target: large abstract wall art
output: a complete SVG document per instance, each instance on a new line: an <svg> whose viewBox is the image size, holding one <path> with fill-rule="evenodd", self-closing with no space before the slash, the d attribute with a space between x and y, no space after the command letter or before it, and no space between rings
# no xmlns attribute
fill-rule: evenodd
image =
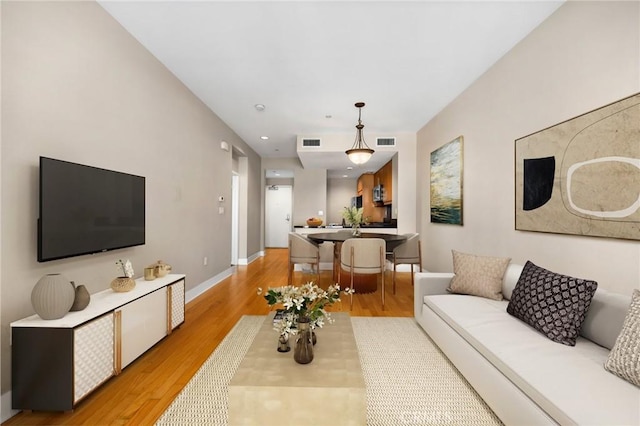
<svg viewBox="0 0 640 426"><path fill-rule="evenodd" d="M640 93L574 118L515 141L515 228L520 230L640 240Z"/></svg>
<svg viewBox="0 0 640 426"><path fill-rule="evenodd" d="M430 156L430 217L432 223L440 223L462 225L463 223L462 183L463 173L463 135L459 137L432 152Z"/></svg>

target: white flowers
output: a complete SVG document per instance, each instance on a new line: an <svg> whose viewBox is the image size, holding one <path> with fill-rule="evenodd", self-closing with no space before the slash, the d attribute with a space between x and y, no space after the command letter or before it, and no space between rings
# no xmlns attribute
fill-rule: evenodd
<svg viewBox="0 0 640 426"><path fill-rule="evenodd" d="M120 276L123 276L130 278L133 278L135 274L131 263L128 259L126 261L118 260L116 263L118 270L118 274L124 274Z"/></svg>
<svg viewBox="0 0 640 426"><path fill-rule="evenodd" d="M340 286L337 284L331 285L326 291L317 286L313 282L309 282L298 287L294 286L286 286L274 288L269 288L264 297L270 306L279 305L283 306L283 316L281 320L274 325L274 329L282 335L286 335L295 334L297 330L295 327L298 317L309 317L311 328L321 328L324 324L333 322L329 314L324 308L331 305L335 302L340 301ZM353 290L348 288L343 291L347 294L352 294ZM258 294L262 296L263 290L258 287Z"/></svg>

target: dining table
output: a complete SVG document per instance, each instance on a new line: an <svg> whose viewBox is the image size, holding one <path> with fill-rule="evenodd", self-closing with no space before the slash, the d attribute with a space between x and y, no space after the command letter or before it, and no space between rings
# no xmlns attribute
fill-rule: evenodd
<svg viewBox="0 0 640 426"><path fill-rule="evenodd" d="M388 254L399 245L406 241L407 236L402 234L391 234L375 232L361 231L358 235L354 235L353 231L349 229L340 231L315 233L306 235L307 238L313 242L319 244L330 242L334 244L333 268L333 280L338 283L343 287L350 285L349 274L341 274L340 261L340 254L342 243L348 239L353 238L375 238L384 239L386 248L385 250ZM377 279L376 275L372 275L354 274L354 286L357 292L362 293L368 293L375 292L377 288Z"/></svg>

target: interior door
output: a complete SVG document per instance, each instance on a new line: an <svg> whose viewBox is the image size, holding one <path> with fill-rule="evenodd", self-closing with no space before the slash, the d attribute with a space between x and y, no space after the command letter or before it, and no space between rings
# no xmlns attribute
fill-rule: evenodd
<svg viewBox="0 0 640 426"><path fill-rule="evenodd" d="M266 224L265 235L265 246L275 248L284 248L288 247L288 234L292 229L291 221L292 211L292 186L286 185L272 185L266 187L265 206L265 220Z"/></svg>

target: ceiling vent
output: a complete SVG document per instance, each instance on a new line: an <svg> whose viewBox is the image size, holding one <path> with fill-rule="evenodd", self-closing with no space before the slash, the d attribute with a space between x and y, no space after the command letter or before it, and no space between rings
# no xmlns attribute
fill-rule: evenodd
<svg viewBox="0 0 640 426"><path fill-rule="evenodd" d="M302 147L320 147L321 145L321 140L319 139L302 139Z"/></svg>
<svg viewBox="0 0 640 426"><path fill-rule="evenodd" d="M389 138L377 138L376 141L376 146L381 147L392 147L396 146L396 139L395 137L391 137Z"/></svg>

